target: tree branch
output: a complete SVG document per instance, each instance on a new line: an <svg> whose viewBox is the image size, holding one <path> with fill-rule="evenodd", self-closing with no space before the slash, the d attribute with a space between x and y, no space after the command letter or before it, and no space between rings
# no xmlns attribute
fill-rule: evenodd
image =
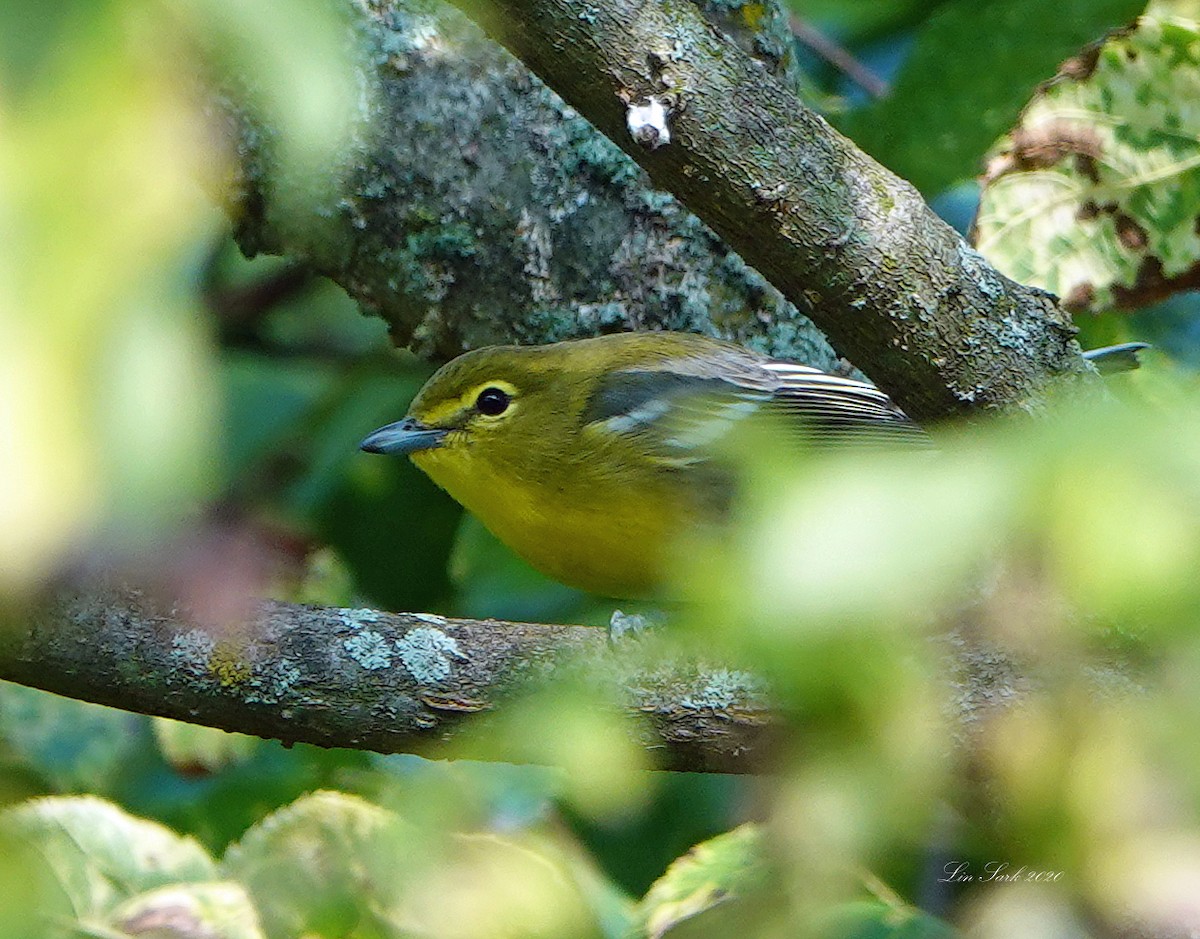
<svg viewBox="0 0 1200 939"><path fill-rule="evenodd" d="M762 766L771 722L769 709L751 680L739 673L681 662L650 661L643 644L633 641L611 651L603 629L452 619L424 614L394 614L266 602L235 627L205 628L177 609L141 591L106 589L62 596L37 614L0 629L0 678L83 700L290 742L394 752L446 755L446 744L456 740L456 756L469 756L461 734L501 700L552 674L584 675L611 699L624 701L632 734L658 768L688 771L748 772ZM521 761L523 755L489 752L488 757Z"/></svg>
<svg viewBox="0 0 1200 939"><path fill-rule="evenodd" d="M759 347L762 351L836 371L842 363L819 329L672 197L654 189L636 164L453 7L415 2L380 4L348 1L355 19L361 109L341 167L331 167L326 198L294 213L301 200L280 190L294 182L281 170L264 131L238 104L236 90L225 95L242 164L236 202L237 238L243 252L284 254L335 280L368 311L388 321L395 343L441 360L488 343L537 343L624 329L670 329L708 333ZM727 29L743 23L743 46L759 51L760 67L787 80L790 44L786 18L775 1L722 2L705 11Z"/></svg>

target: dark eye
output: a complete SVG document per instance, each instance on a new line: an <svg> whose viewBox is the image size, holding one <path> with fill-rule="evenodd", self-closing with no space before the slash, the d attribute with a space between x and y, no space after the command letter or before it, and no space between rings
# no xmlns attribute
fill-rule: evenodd
<svg viewBox="0 0 1200 939"><path fill-rule="evenodd" d="M496 416L501 414L508 408L511 399L507 393L499 388L493 387L487 387L481 391L476 401L476 407L479 412L488 416Z"/></svg>

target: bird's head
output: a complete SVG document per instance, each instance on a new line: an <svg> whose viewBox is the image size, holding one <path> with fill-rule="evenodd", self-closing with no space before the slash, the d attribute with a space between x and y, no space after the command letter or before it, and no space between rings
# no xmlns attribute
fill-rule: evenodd
<svg viewBox="0 0 1200 939"><path fill-rule="evenodd" d="M470 464L477 470L484 464L497 473L503 467L526 463L529 454L565 444L564 437L578 408L573 405L569 377L552 347L495 346L478 349L454 359L435 372L413 400L405 418L370 433L359 446L368 453L409 454L416 464L440 482L439 468L452 463L465 472Z"/></svg>
<svg viewBox="0 0 1200 939"><path fill-rule="evenodd" d="M652 406L693 385L713 384L722 367L747 369L758 359L744 350L702 336L672 333L625 333L539 346L491 346L465 353L440 368L416 395L405 418L370 433L359 446L368 453L409 454L418 466L454 493L447 474L512 472L526 479L535 478L591 452L577 446L588 425L604 425L609 433L597 435L592 444L609 439L625 424L640 430ZM682 376L675 375L671 363L693 362Z"/></svg>

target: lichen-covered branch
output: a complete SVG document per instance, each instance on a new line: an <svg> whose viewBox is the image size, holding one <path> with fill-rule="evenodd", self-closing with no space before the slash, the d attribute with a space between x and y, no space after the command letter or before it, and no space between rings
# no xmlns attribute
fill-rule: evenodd
<svg viewBox="0 0 1200 939"><path fill-rule="evenodd" d="M233 90L227 99L242 162L236 197L237 239L245 252L287 255L336 281L367 310L387 320L396 343L441 360L467 349L496 342L543 342L623 329L660 328L703 332L751 344L762 351L834 370L842 364L819 330L671 195L654 189L638 165L455 9L418 0L383 4L349 1L355 24L361 110L340 167L330 167L329 190L310 203L285 189L291 181L273 158L270 133L244 114ZM704 14L731 31L741 20L743 45L757 53L761 68L788 81L791 65L787 20L774 0L712 0Z"/></svg>
<svg viewBox="0 0 1200 939"><path fill-rule="evenodd" d="M677 196L790 299L801 305L837 347L918 419L937 419L979 407L1035 406L1050 377L1088 373L1072 337L1074 328L1050 296L1005 279L930 210L913 188L865 155L798 100L797 95L708 23L689 0L456 0L460 7L646 169L655 184ZM628 110L654 100L668 108L669 144L638 144L627 127Z"/></svg>
<svg viewBox="0 0 1200 939"><path fill-rule="evenodd" d="M651 662L636 640L611 651L603 629L452 619L424 614L397 614L266 602L246 619L219 629L199 625L174 606L132 589L99 589L61 597L36 614L0 628L0 678L83 700L290 742L435 755L454 739L456 756L471 755L462 733L504 699L561 674L600 683L607 699L625 702L630 732L648 752L651 766L686 771L747 772L762 766L771 714L752 680L739 673L676 660ZM502 759L507 755L490 747L487 756Z"/></svg>

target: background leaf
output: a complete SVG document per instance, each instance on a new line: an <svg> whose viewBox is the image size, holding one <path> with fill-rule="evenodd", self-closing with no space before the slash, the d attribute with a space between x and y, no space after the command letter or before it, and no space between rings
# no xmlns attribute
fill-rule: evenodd
<svg viewBox="0 0 1200 939"><path fill-rule="evenodd" d="M1129 23L1141 12L1145 0L1067 0L1054 4L1028 0L980 3L975 0L954 0L941 7L918 32L914 48L901 69L888 98L850 113L840 127L870 154L931 197L956 182L973 177L982 169L982 157L992 142L1012 124L1037 84L1053 76L1060 62L1113 28Z"/></svg>
<svg viewBox="0 0 1200 939"><path fill-rule="evenodd" d="M293 937L401 936L402 932L391 921L405 876L419 856L410 830L392 813L353 796L334 792L319 792L305 797L263 819L227 851L221 867L226 874L246 887L258 905L264 929L270 939Z"/></svg>
<svg viewBox="0 0 1200 939"><path fill-rule="evenodd" d="M728 904L735 904L748 893L763 885L768 879L762 832L756 826L746 825L694 847L672 864L647 893L641 904L642 927L652 939L677 934L677 927L689 922L688 931L699 928L702 935L719 935L726 926L724 914L716 923L703 922L704 914Z"/></svg>
<svg viewBox="0 0 1200 939"><path fill-rule="evenodd" d="M91 797L64 797L32 800L0 814L0 837L31 865L23 872L31 896L37 897L36 916L45 923L81 924L108 916L119 904L136 895L164 885L215 880L215 863L194 840L179 836L157 823L132 817L110 803Z"/></svg>
<svg viewBox="0 0 1200 939"><path fill-rule="evenodd" d="M980 251L1009 276L1059 294L1074 311L1097 311L1113 305L1141 306L1175 290L1194 288L1200 257L1200 114L1180 103L1200 99L1200 22L1171 13L1169 5L1154 5L1134 31L1108 40L1094 59L1079 62L1080 75L1067 75L1039 93L993 155L975 229L975 241Z"/></svg>
<svg viewBox="0 0 1200 939"><path fill-rule="evenodd" d="M212 773L246 760L262 742L260 738L220 730L163 718L151 718L154 735L164 758L179 772L185 775Z"/></svg>
<svg viewBox="0 0 1200 939"><path fill-rule="evenodd" d="M0 684L0 737L8 754L38 776L43 783L59 791L86 790L108 792L143 742L141 736L146 718L123 711L52 695L12 684Z"/></svg>
<svg viewBox="0 0 1200 939"><path fill-rule="evenodd" d="M864 901L846 905L831 912L820 933L821 939L956 939L960 934L943 922L914 908L891 905L881 902Z"/></svg>
<svg viewBox="0 0 1200 939"><path fill-rule="evenodd" d="M255 908L244 890L235 883L208 883L171 885L130 898L114 910L110 918L113 928L132 938L163 939L264 939Z"/></svg>

